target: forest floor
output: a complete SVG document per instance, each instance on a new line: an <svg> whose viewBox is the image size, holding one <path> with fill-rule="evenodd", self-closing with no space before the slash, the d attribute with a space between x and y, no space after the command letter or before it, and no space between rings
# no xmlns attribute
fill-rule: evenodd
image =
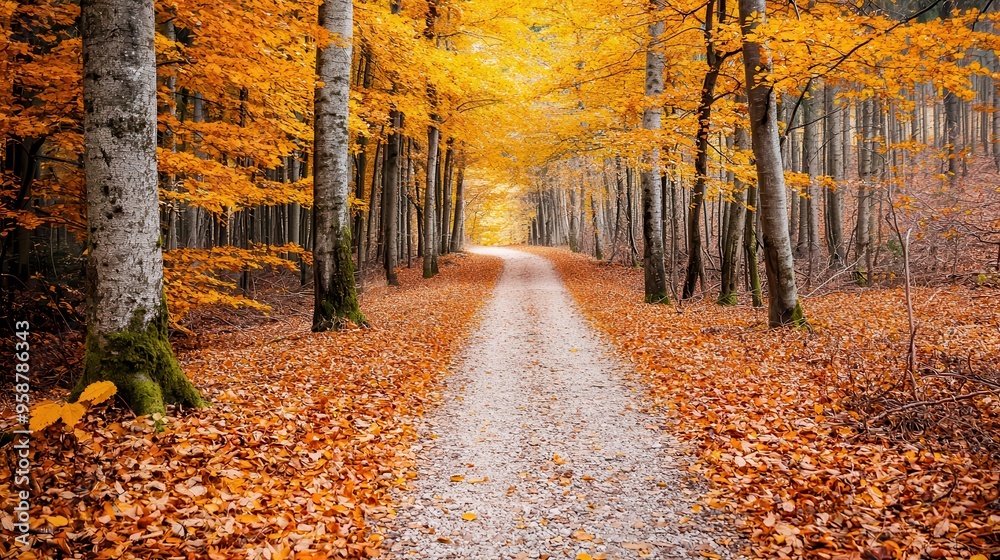
<svg viewBox="0 0 1000 560"><path fill-rule="evenodd" d="M718 306L711 297L665 306L642 304L643 270L608 264L562 250L531 248L532 252L551 258L584 314L643 380L669 434L697 449L693 471L709 481L713 488L698 500L701 507L738 514L735 525L750 541L752 555L761 558L801 557L843 560L925 558L967 558L983 560L1000 556L1000 308L1000 290L972 283L927 285L914 288L916 371L911 379L906 368L910 336L903 289L845 285L802 301L812 329L768 329L766 308Z"/></svg>
<svg viewBox="0 0 1000 560"><path fill-rule="evenodd" d="M502 260L491 256L457 255L441 258L441 274L429 281L420 278L420 268L400 269L401 288L370 288L362 298L362 308L372 327L311 334L308 306L285 303L264 320L257 313L231 314L213 331L174 341L180 364L212 405L195 411L171 411L166 419L136 418L116 407L93 409L74 429L64 430L61 423L33 435L31 519L34 544L28 551L14 545L11 513L14 454L8 445L0 462L0 559L119 558L299 559L376 556L382 542L379 527L391 513L390 489L405 485L414 464L408 448L416 436L412 420L437 397L440 380L456 352L460 350L499 274ZM310 301L307 293L296 299Z"/></svg>
<svg viewBox="0 0 1000 560"><path fill-rule="evenodd" d="M134 418L117 406L95 408L71 430L55 425L32 437L32 549L13 547L10 511L0 512L0 558L360 558L380 554L390 558L728 558L740 555L848 560L931 558L985 560L1000 554L1000 310L998 288L954 283L914 288L918 388L908 386L906 358L909 335L902 289L841 286L803 301L812 330L766 329L766 311L747 306L721 307L708 297L678 305L642 304L642 272L557 249L491 250L442 258L440 276L425 282L418 268L400 270L401 288L375 287L363 295L361 307L374 326L320 334L309 333L308 293L286 294L268 318L238 313L174 344L183 367L212 405L202 410L174 411L166 419ZM0 462L0 502L13 504L10 447Z"/></svg>
<svg viewBox="0 0 1000 560"><path fill-rule="evenodd" d="M469 345L458 357L453 375L448 377L443 404L426 418L418 448L418 476L409 492L399 492L402 507L386 543L395 558L494 560L538 558L598 559L709 557L733 557L739 542L723 518L695 513L697 498L706 490L700 478L688 472L677 441L661 429L662 421L644 411L649 400L644 389L628 381L630 370L582 317L550 261L528 253L506 249L478 249L484 254L504 257L505 269Z"/></svg>

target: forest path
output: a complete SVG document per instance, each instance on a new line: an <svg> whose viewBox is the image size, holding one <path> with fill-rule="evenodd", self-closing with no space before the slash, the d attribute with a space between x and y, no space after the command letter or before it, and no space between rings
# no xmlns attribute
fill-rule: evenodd
<svg viewBox="0 0 1000 560"><path fill-rule="evenodd" d="M545 258L514 250L493 248L476 250L504 258L506 265L478 328L456 362L457 371L447 381L443 404L427 416L424 434L434 434L418 443L418 477L411 492L402 495L403 506L387 538L391 558L451 559L602 558L702 558L702 552L733 556L725 545L733 539L712 520L691 510L698 493L672 453L675 443L656 426L657 417L642 412L643 390L626 380L628 370L583 319L553 266Z"/></svg>

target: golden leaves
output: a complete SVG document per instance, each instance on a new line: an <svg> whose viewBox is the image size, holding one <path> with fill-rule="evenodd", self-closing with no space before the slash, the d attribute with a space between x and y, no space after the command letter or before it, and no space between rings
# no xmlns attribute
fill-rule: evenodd
<svg viewBox="0 0 1000 560"><path fill-rule="evenodd" d="M62 406L58 403L47 401L35 405L32 409L29 424L29 429L33 431L40 431L59 421L62 413Z"/></svg>
<svg viewBox="0 0 1000 560"><path fill-rule="evenodd" d="M61 420L68 431L74 427L85 415L89 407L82 403L89 402L92 406L105 401L116 393L117 389L112 381L100 381L92 383L85 388L75 403L59 403L51 401L44 401L32 407L29 425L29 429L33 431L41 431Z"/></svg>
<svg viewBox="0 0 1000 560"><path fill-rule="evenodd" d="M105 401L116 393L117 389L113 382L109 381L98 381L87 386L81 394L78 401L88 401L95 405Z"/></svg>

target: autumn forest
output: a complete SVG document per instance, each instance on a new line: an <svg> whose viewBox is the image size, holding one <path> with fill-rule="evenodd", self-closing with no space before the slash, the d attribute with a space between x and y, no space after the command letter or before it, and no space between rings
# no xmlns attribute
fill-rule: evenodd
<svg viewBox="0 0 1000 560"><path fill-rule="evenodd" d="M1000 559L1000 7L991 0L241 0L0 0L0 483L0 558L478 559L793 558L836 560Z"/></svg>

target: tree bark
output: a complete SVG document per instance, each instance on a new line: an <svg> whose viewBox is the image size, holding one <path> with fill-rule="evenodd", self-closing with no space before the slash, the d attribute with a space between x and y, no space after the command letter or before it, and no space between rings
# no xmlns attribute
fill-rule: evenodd
<svg viewBox="0 0 1000 560"><path fill-rule="evenodd" d="M722 305L734 305L738 302L737 297L738 291L740 254L743 247L743 237L746 228L745 215L747 208L745 186L739 179L734 177L733 188L733 200L729 202L730 214L722 257L722 279L720 295L718 303ZM749 148L750 141L745 128L739 127L735 129L735 148L742 151Z"/></svg>
<svg viewBox="0 0 1000 560"><path fill-rule="evenodd" d="M463 252L464 248L465 234L464 230L465 210L465 198L464 179L465 171L463 154L460 153L459 158L456 186L454 216L454 222L451 234L451 241L450 246L451 252Z"/></svg>
<svg viewBox="0 0 1000 560"><path fill-rule="evenodd" d="M314 159L315 163L313 221L315 302L313 331L323 331L343 326L347 320L360 324L366 323L358 304L351 253L351 235L348 199L350 186L348 117L351 68L353 21L353 7L350 0L324 0L319 9L319 24L329 32L333 42L317 51L317 75L323 86L315 90Z"/></svg>
<svg viewBox="0 0 1000 560"><path fill-rule="evenodd" d="M825 141L828 149L827 172L834 184L832 189L827 191L827 202L825 212L829 261L832 268L841 269L844 265L845 255L843 227L843 197L842 190L845 186L844 167L842 161L845 156L841 139L843 125L841 121L844 117L842 110L836 107L836 90L828 85L825 89L825 100L828 132Z"/></svg>
<svg viewBox="0 0 1000 560"><path fill-rule="evenodd" d="M436 253L436 218L435 201L438 155L439 131L435 125L429 125L428 130L428 137L426 179L423 216L424 220L423 230L424 240L423 269L423 278L431 278L437 274Z"/></svg>
<svg viewBox="0 0 1000 560"><path fill-rule="evenodd" d="M155 26L153 0L86 0L81 3L81 25L83 37L84 163L89 234L86 269L86 305L87 327L83 376L69 397L74 401L89 384L101 380L113 381L122 397L137 415L165 412L165 404L203 406L199 392L181 371L168 340L168 314L163 292L163 266L160 234L156 148L156 74L154 44Z"/></svg>
<svg viewBox="0 0 1000 560"><path fill-rule="evenodd" d="M665 269L663 237L662 194L659 160L660 156L659 149L654 143L654 147L646 151L645 157L648 168L644 168L641 175L643 226L643 254L645 303L670 303ZM642 127L647 130L654 131L661 129L661 115L660 102L657 98L663 93L663 77L665 58L659 44L659 38L664 30L664 22L656 21L648 27L649 41L646 52L645 85L645 96L652 99L643 112ZM664 0L653 0L654 11L658 13L663 9Z"/></svg>
<svg viewBox="0 0 1000 560"><path fill-rule="evenodd" d="M386 147L387 153L387 164L384 175L382 214L383 231L384 263L385 272L388 285L395 286L399 285L398 277L395 269L397 265L398 207L400 176L400 156L402 140L401 128L402 124L402 115L397 111L392 111L390 115L392 122L392 130Z"/></svg>
<svg viewBox="0 0 1000 560"><path fill-rule="evenodd" d="M713 35L716 0L709 0L706 5L704 32L706 47L706 59L708 70L703 80L698 115L697 147L695 161L695 182L692 190L688 224L689 254L682 295L685 300L694 295L696 285L700 279L704 290L705 269L703 259L703 244L700 225L703 209L708 170L708 156L712 106L715 100L715 90L724 57L719 55L715 48ZM720 0L718 13L721 24L725 23L726 12L724 0Z"/></svg>
<svg viewBox="0 0 1000 560"><path fill-rule="evenodd" d="M762 57L764 46L748 38L758 24L764 21L766 10L766 0L739 0L739 9L743 39L743 49L753 149L757 171L766 273L769 293L769 325L773 327L791 324L798 326L805 323L803 311L798 301L792 252L788 231L784 178L782 168L774 92L770 86L757 78L761 75L767 75L771 70L770 57Z"/></svg>

